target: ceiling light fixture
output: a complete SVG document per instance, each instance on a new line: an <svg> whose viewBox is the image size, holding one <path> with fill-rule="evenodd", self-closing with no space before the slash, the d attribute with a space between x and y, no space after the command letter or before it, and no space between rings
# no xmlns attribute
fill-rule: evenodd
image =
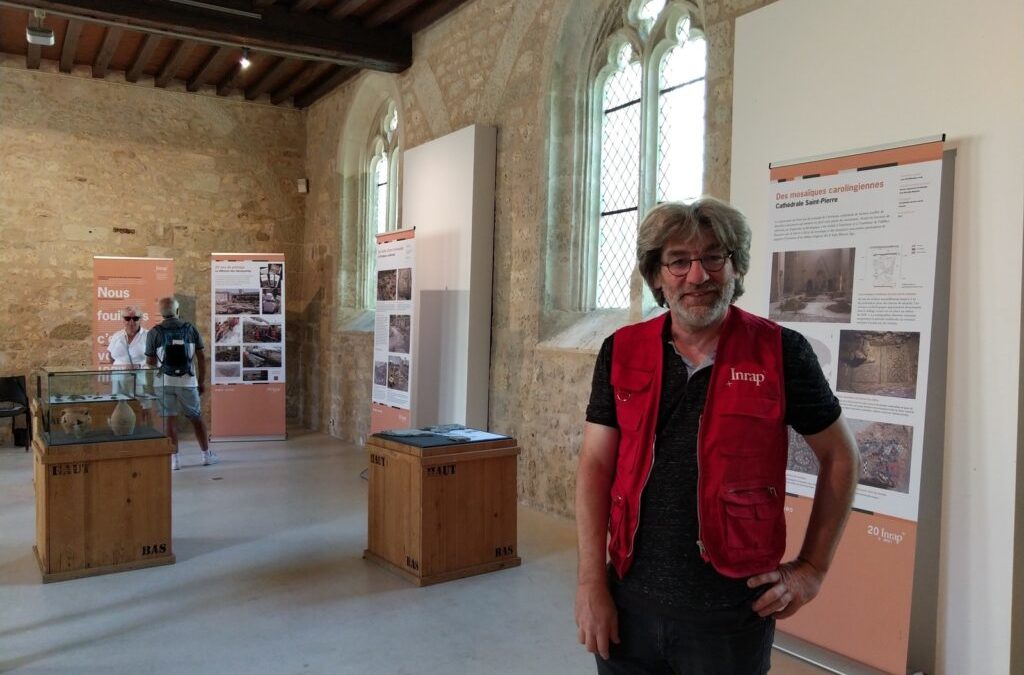
<svg viewBox="0 0 1024 675"><path fill-rule="evenodd" d="M34 10L34 14L32 19L26 28L26 39L29 44L41 46L53 46L55 43L55 37L53 29L42 25L42 21L45 16L45 12L41 10Z"/></svg>
<svg viewBox="0 0 1024 675"><path fill-rule="evenodd" d="M242 69L247 69L251 64L249 48L243 48L241 57L239 61L239 64Z"/></svg>

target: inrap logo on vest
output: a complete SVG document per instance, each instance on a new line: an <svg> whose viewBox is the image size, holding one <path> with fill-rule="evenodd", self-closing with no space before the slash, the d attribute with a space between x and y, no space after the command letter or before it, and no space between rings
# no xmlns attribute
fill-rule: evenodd
<svg viewBox="0 0 1024 675"><path fill-rule="evenodd" d="M730 368L730 376L728 384L731 384L735 382L750 382L759 387L765 380L766 376L764 372L759 372L739 370L735 368Z"/></svg>

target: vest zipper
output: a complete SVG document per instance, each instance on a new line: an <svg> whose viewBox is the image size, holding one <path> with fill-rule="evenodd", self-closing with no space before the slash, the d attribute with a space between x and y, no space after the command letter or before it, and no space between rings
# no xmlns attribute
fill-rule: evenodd
<svg viewBox="0 0 1024 675"><path fill-rule="evenodd" d="M629 550L626 555L627 560L632 557L635 544L635 538L639 528L640 515L642 500L642 496L650 477L653 472L653 468L655 457L655 451L657 435L655 434L652 444L651 453L651 463L637 499L637 512L636 521L631 538Z"/></svg>
<svg viewBox="0 0 1024 675"><path fill-rule="evenodd" d="M698 433L696 446L697 458L698 497L697 508L698 538L696 542L703 560L710 561L703 542L701 514L701 471L700 464L701 432L703 416L703 410L698 419Z"/></svg>

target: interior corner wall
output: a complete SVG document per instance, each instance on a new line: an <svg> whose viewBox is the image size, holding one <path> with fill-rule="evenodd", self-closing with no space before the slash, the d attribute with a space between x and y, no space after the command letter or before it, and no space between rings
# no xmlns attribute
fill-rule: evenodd
<svg viewBox="0 0 1024 675"><path fill-rule="evenodd" d="M40 366L91 365L92 259L93 255L174 257L177 289L184 317L194 320L206 340L210 334L210 284L209 255L212 251L281 252L287 257L288 350L293 352L303 331L296 315L298 283L304 227L304 200L295 188L295 179L304 175L304 121L301 111L119 82L53 72L23 69L23 60L0 57L0 263L9 286L0 297L0 374L26 374ZM288 411L293 415L299 396L298 359L287 359Z"/></svg>
<svg viewBox="0 0 1024 675"><path fill-rule="evenodd" d="M740 18L736 23L732 169L732 201L756 223L747 304L762 307L768 296L765 229L756 227L768 216L768 163L944 133L957 152L954 194L945 448L929 448L929 461L944 461L937 659L939 673L1009 673L1014 546L1016 478L1020 383L1022 263L1024 229L1024 3L984 0L968 5L950 0L905 0L899 3L857 0L782 0Z"/></svg>

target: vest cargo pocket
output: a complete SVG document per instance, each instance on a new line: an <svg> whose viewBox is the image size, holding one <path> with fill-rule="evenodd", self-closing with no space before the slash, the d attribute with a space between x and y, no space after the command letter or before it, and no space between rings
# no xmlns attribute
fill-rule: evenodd
<svg viewBox="0 0 1024 675"><path fill-rule="evenodd" d="M771 547L777 513L777 491L771 487L760 486L756 487L730 488L723 490L720 497L722 502L726 546L732 549L744 549L752 551L762 551Z"/></svg>

